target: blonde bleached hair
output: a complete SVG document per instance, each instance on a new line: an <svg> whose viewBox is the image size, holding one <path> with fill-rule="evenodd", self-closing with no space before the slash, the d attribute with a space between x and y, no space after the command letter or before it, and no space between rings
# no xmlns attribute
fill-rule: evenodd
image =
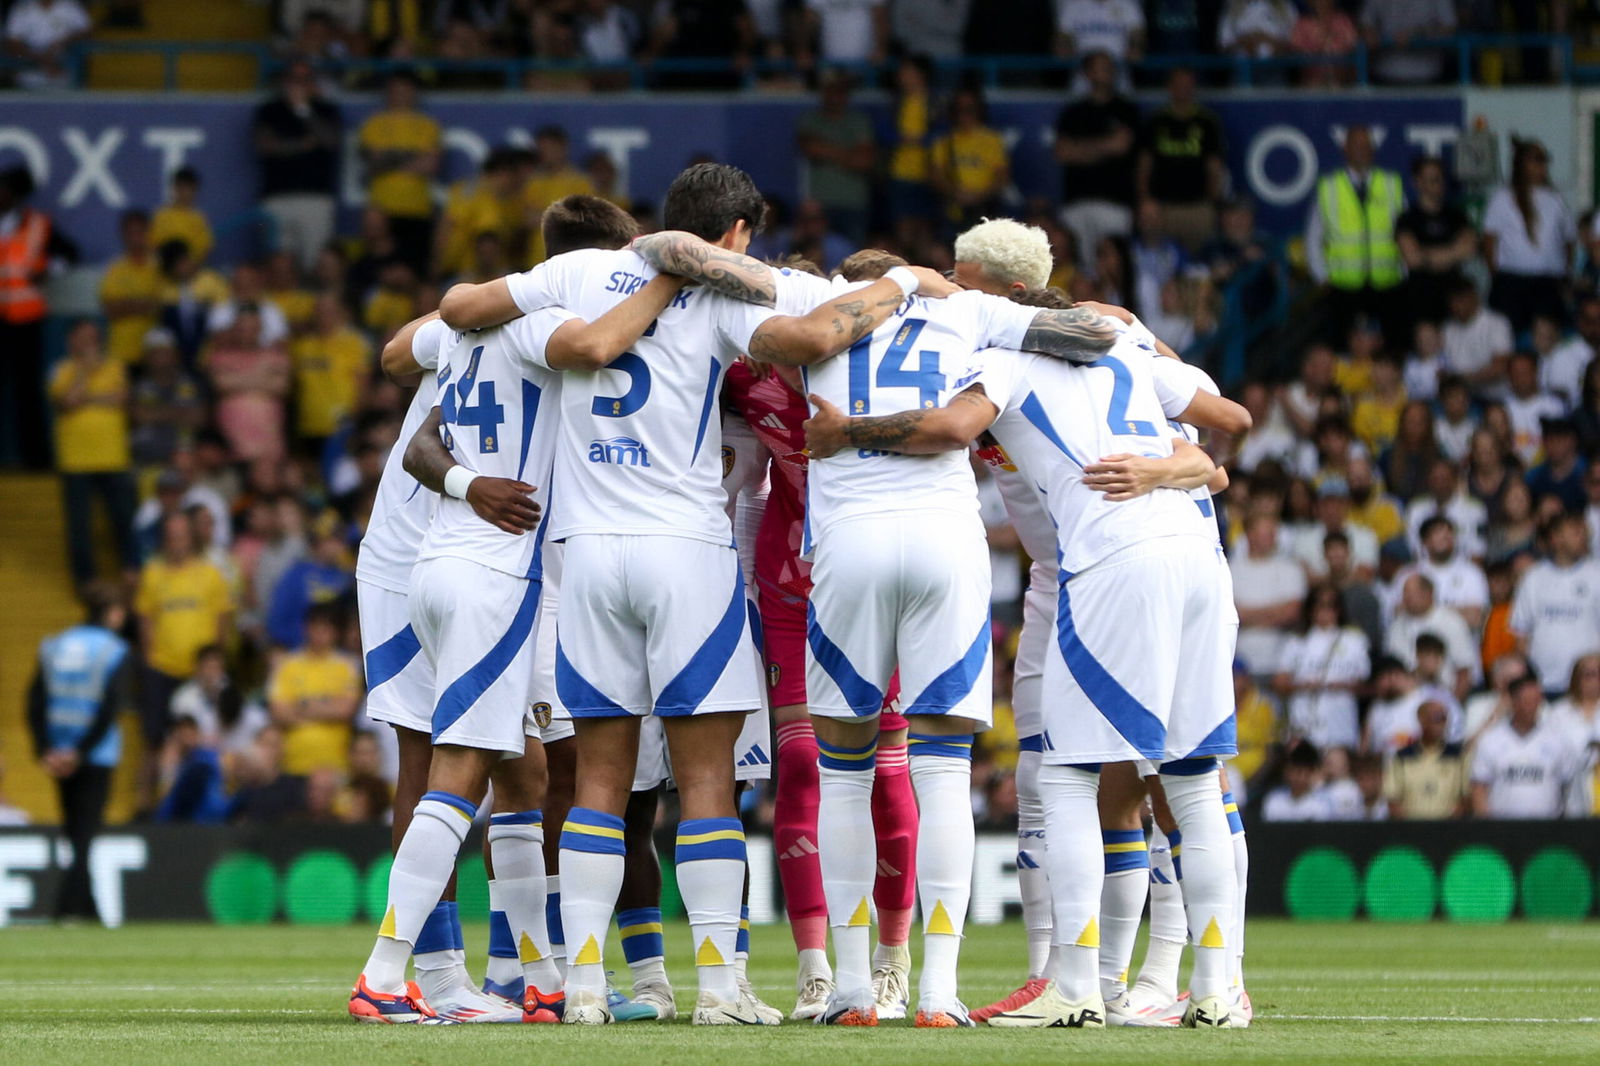
<svg viewBox="0 0 1600 1066"><path fill-rule="evenodd" d="M1008 219L986 219L956 237L954 245L954 261L975 263L992 280L1003 285L1020 283L1029 290L1042 289L1047 285L1053 269L1053 260L1048 237L1043 229Z"/></svg>

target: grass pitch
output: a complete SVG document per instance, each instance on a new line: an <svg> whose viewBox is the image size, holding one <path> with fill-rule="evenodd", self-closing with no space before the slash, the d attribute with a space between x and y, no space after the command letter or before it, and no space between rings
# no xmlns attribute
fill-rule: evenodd
<svg viewBox="0 0 1600 1066"><path fill-rule="evenodd" d="M550 1026L379 1027L354 1024L344 1014L345 997L373 936L366 927L142 925L115 930L33 927L0 930L0 1062L17 1066L175 1064L477 1064L515 1061L583 1066L898 1063L974 1065L1067 1061L1175 1066L1190 1063L1600 1063L1600 925L1321 925L1259 921L1251 924L1247 973L1257 1018L1250 1031L1209 1033L1177 1030L919 1032L892 1022L875 1031L821 1029L799 1022L759 1031L638 1023L599 1031ZM970 927L962 962L962 990L970 1006L988 1002L1017 984L1024 940L1019 926ZM756 928L751 977L766 1000L786 1009L793 1003L793 952L784 927ZM667 931L681 1010L693 1003L687 930L677 925ZM467 929L474 973L481 973L486 926Z"/></svg>

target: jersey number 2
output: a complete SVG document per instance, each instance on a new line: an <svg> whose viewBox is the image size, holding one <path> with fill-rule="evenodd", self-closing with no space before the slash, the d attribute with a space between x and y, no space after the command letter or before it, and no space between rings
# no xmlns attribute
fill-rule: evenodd
<svg viewBox="0 0 1600 1066"><path fill-rule="evenodd" d="M1133 382L1131 373L1125 363L1113 356L1103 355L1090 368L1108 368L1113 374L1113 389L1107 416L1107 424L1113 436L1133 436L1154 437L1159 435L1154 423L1128 418L1128 407L1132 396Z"/></svg>

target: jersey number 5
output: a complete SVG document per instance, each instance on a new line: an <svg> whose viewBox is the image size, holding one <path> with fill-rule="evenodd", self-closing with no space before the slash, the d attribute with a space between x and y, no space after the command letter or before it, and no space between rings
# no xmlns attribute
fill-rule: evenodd
<svg viewBox="0 0 1600 1066"><path fill-rule="evenodd" d="M495 384L492 380L484 382L477 387L477 404L469 404L478 374L480 358L485 347L480 345L473 350L465 373L452 389L447 389L441 407L441 418L446 427L445 446L454 447L448 426L476 426L479 431L479 453L494 453L499 451L499 428L505 421L505 408L497 402Z"/></svg>
<svg viewBox="0 0 1600 1066"><path fill-rule="evenodd" d="M641 357L631 352L625 352L604 369L625 373L629 378L629 387L623 395L615 397L596 396L592 402L591 411L594 416L620 418L633 414L641 408L648 398L651 390L651 378L649 367Z"/></svg>

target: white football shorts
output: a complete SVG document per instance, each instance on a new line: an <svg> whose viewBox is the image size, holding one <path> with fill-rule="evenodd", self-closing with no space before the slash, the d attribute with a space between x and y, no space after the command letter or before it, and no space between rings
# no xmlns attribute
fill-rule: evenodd
<svg viewBox="0 0 1600 1066"><path fill-rule="evenodd" d="M991 570L981 525L965 530L950 515L911 511L845 520L830 527L815 546L807 632L806 681L810 713L841 718L869 718L879 714L889 682L898 666L903 715L955 715L973 720L981 731L992 723L992 645L990 615Z"/></svg>
<svg viewBox="0 0 1600 1066"><path fill-rule="evenodd" d="M430 727L434 745L450 744L522 755L524 750L541 582L502 573L469 560L445 557L420 561L414 569L409 603L412 623L433 672L434 705Z"/></svg>
<svg viewBox="0 0 1600 1066"><path fill-rule="evenodd" d="M671 535L585 535L570 537L564 552L555 672L558 696L572 718L654 714L668 717L709 713L748 712L762 708L764 686L737 554L732 547Z"/></svg>
<svg viewBox="0 0 1600 1066"><path fill-rule="evenodd" d="M762 710L745 715L744 724L734 748L734 780L739 781L768 780L772 774L769 716ZM663 720L658 716L650 716L641 721L639 746L632 791L649 791L661 786L672 784L672 769Z"/></svg>
<svg viewBox="0 0 1600 1066"><path fill-rule="evenodd" d="M358 615L367 685L366 710L372 720L426 734L432 731L431 716L434 703L433 674L410 619L408 596L359 579L356 583Z"/></svg>
<svg viewBox="0 0 1600 1066"><path fill-rule="evenodd" d="M1222 603L1214 546L1197 537L1175 536L1143 541L1115 553L1060 584L1054 641L1045 666L1044 691L1052 694L1042 710L1045 724L1044 763L1074 765L1147 759L1156 764L1194 757L1232 755L1235 751L1231 666L1233 628L1226 621L1229 606Z"/></svg>

